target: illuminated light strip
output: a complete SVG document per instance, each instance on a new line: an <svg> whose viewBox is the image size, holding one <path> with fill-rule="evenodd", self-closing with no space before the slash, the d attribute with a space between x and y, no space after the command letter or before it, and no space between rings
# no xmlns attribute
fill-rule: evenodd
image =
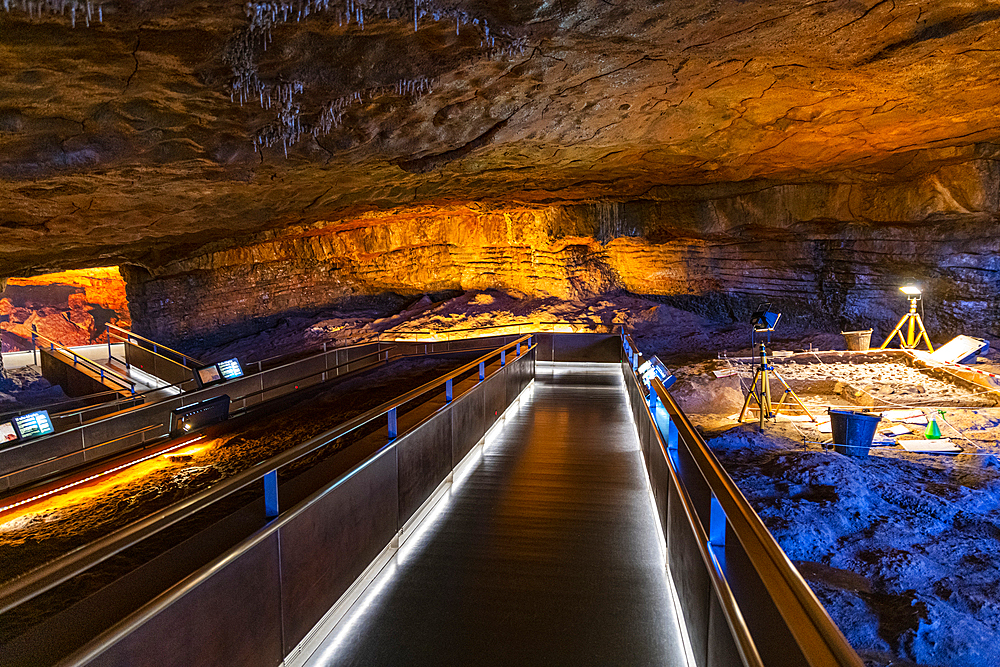
<svg viewBox="0 0 1000 667"><path fill-rule="evenodd" d="M111 474L183 447L203 439L205 435L200 436L147 456L92 475L83 479L61 486L57 488L0 508L0 514L12 509L34 502L107 475Z"/></svg>
<svg viewBox="0 0 1000 667"><path fill-rule="evenodd" d="M375 605L382 593L396 577L402 564L423 546L421 542L447 512L452 498L459 487L483 460L486 447L486 435L481 439L452 471L451 480L446 478L362 574L309 632L303 640L282 660L281 667L312 667L334 663L338 654L345 646L363 615ZM507 418L511 417L530 401L533 395L535 381L533 377L525 388L491 427L495 439L504 428Z"/></svg>
<svg viewBox="0 0 1000 667"><path fill-rule="evenodd" d="M639 454L644 463L644 467L641 473L645 482L658 538L658 546L660 547L664 565L664 575L669 595L673 605L677 631L685 658L687 667L694 667L698 664L694 656L692 644L688 635L686 619L681 602L670 571L667 553L666 537L658 517L658 510L643 452L641 439L625 383L628 381L623 372L623 388L626 403L629 407L629 416L635 430L636 439L639 444ZM655 424L651 424L651 428L658 428Z"/></svg>

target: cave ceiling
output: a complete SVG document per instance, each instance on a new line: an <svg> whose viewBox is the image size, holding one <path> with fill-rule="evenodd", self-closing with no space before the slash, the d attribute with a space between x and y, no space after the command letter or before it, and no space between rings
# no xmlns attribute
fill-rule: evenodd
<svg viewBox="0 0 1000 667"><path fill-rule="evenodd" d="M888 0L684 0L551 0L442 2L379 0L248 3L219 0L116 0L93 2L0 0L0 277L122 262L153 266L209 248L241 243L267 230L397 208L475 203L495 207L708 196L783 183L904 180L933 164L994 158L1000 144L1000 8L991 3Z"/></svg>

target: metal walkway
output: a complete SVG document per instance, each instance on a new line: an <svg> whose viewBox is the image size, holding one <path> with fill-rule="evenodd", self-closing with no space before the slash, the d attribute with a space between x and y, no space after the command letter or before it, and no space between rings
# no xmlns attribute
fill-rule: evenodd
<svg viewBox="0 0 1000 667"><path fill-rule="evenodd" d="M478 465L443 498L425 523L397 554L308 661L312 665L686 665L680 630L668 583L636 433L618 364L539 364L536 382L495 439L490 439Z"/></svg>

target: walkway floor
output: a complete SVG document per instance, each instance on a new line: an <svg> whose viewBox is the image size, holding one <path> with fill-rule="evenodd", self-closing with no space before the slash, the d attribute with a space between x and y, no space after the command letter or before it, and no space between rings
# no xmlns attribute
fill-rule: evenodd
<svg viewBox="0 0 1000 667"><path fill-rule="evenodd" d="M477 467L441 501L444 506L424 531L411 538L311 659L310 665L576 665L685 665L678 626L669 592L640 455L619 368L615 366L541 365L531 396L507 422L496 441L491 441Z"/></svg>

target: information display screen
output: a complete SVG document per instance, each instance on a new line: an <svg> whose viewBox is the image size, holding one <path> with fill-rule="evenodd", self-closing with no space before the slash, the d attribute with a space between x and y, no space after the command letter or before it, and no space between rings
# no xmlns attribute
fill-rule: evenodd
<svg viewBox="0 0 1000 667"><path fill-rule="evenodd" d="M0 424L0 443L2 443L16 440L18 437L12 422L4 422Z"/></svg>
<svg viewBox="0 0 1000 667"><path fill-rule="evenodd" d="M228 380L238 378L244 375L237 358L233 358L225 361L219 362L217 365L222 378Z"/></svg>
<svg viewBox="0 0 1000 667"><path fill-rule="evenodd" d="M22 439L32 438L52 433L54 430L47 411L43 410L15 417L13 421L15 428Z"/></svg>
<svg viewBox="0 0 1000 667"><path fill-rule="evenodd" d="M207 385L220 380L221 378L218 368L215 365L203 368L197 370L199 380L202 385Z"/></svg>

